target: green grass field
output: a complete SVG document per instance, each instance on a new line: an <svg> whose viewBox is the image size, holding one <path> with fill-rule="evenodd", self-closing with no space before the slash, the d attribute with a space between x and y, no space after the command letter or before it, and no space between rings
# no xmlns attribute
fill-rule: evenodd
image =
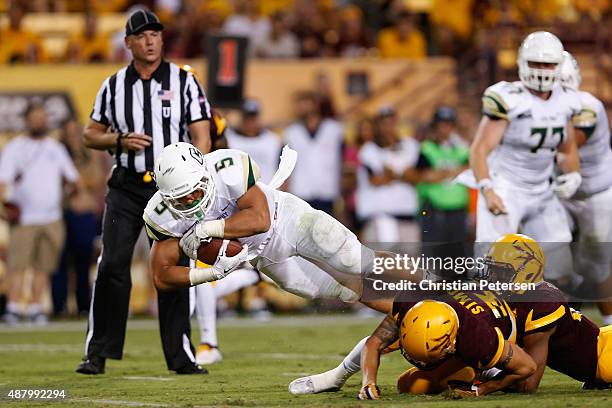
<svg viewBox="0 0 612 408"><path fill-rule="evenodd" d="M399 353L383 357L379 378L383 398L380 402L356 400L361 376L354 376L341 392L295 397L286 392L288 383L296 377L334 367L357 341L372 331L378 319L362 319L339 316L278 318L268 323L237 319L221 323L219 338L224 358L223 362L210 368L210 374L205 376L177 376L166 371L155 320L130 320L123 361L108 360L105 375L92 377L75 374L74 369L82 356L85 322L60 322L41 329L26 327L12 328L0 327L0 389L4 395L11 388L66 389L70 398L52 404L58 406L114 407L119 406L148 407L233 406L382 407L528 407L612 407L612 391L581 391L579 383L550 370L546 372L539 392L535 395L522 396L497 394L476 400L450 401L441 397L397 395L394 381L408 366ZM9 405L22 407L43 405L37 402L21 401ZM0 406L8 401L0 399Z"/></svg>

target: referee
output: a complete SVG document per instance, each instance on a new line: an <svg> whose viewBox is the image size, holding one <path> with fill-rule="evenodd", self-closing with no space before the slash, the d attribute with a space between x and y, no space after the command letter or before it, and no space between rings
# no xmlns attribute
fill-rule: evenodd
<svg viewBox="0 0 612 408"><path fill-rule="evenodd" d="M104 374L106 358L122 359L131 285L130 267L135 243L143 227L142 214L147 203L156 190L152 177L156 155L167 145L181 141L191 142L205 154L211 147L209 131L210 106L202 89L193 75L162 59L162 25L156 15L148 11L137 11L129 17L126 26L125 44L134 57L132 63L105 80L98 93L84 136L86 147L109 151L115 156L115 165L108 183L102 235L103 249L100 257L91 301L85 347L85 356L76 371L83 374ZM202 374L207 372L195 364L190 337L188 289L158 293L158 304L161 339L168 369L181 374Z"/></svg>

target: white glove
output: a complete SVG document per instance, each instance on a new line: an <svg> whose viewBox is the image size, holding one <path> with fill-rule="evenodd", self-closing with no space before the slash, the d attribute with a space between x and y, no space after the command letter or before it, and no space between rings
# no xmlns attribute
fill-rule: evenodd
<svg viewBox="0 0 612 408"><path fill-rule="evenodd" d="M201 244L206 241L211 239L210 237L203 234L201 230L199 235L198 232L200 223L198 222L183 235L179 242L179 245L182 250L190 259L197 260L198 250Z"/></svg>
<svg viewBox="0 0 612 408"><path fill-rule="evenodd" d="M553 186L554 191L560 198L564 199L568 199L572 197L575 193L582 182L582 178L579 172L572 172L560 175L555 179L554 188Z"/></svg>
<svg viewBox="0 0 612 408"><path fill-rule="evenodd" d="M231 272L247 260L248 256L248 245L244 244L241 251L234 256L227 256L226 252L229 240L224 240L222 245L219 251L219 254L215 262L212 266L212 268L217 275L223 277Z"/></svg>
<svg viewBox="0 0 612 408"><path fill-rule="evenodd" d="M224 233L225 220L221 219L222 220L206 221L199 221L183 235L179 242L179 244L184 253L191 259L196 260L197 258L197 251L202 243L210 241L210 237L217 237L222 238Z"/></svg>

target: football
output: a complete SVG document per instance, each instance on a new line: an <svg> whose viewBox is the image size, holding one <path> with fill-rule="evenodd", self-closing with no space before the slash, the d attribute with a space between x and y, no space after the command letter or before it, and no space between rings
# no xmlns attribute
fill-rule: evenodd
<svg viewBox="0 0 612 408"><path fill-rule="evenodd" d="M202 243L198 250L198 260L208 265L212 265L216 260L224 240L225 239L219 238L213 238L208 242ZM235 256L242 250L242 246L239 241L235 240L228 240L229 242L227 246L226 255L229 256Z"/></svg>

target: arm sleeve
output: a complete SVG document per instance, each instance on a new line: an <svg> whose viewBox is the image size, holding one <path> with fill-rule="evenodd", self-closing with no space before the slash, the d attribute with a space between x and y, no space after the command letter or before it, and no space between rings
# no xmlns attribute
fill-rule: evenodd
<svg viewBox="0 0 612 408"><path fill-rule="evenodd" d="M370 175L379 174L384 171L384 164L379 156L371 146L364 146L358 153L360 165L366 169Z"/></svg>
<svg viewBox="0 0 612 408"><path fill-rule="evenodd" d="M185 108L187 125L201 120L209 120L211 117L210 106L206 96L202 88L193 74L188 73L187 80L184 92L185 92L185 98L186 104Z"/></svg>
<svg viewBox="0 0 612 408"><path fill-rule="evenodd" d="M94 104L93 109L90 115L91 119L106 126L110 126L109 116L110 110L107 102L110 96L109 93L109 81L107 78L103 83L98 92Z"/></svg>
<svg viewBox="0 0 612 408"><path fill-rule="evenodd" d="M180 238L180 235L175 234L159 225L154 221L153 217L148 214L148 207L143 214L143 218L145 225L145 230L148 236L152 239L156 241L162 241L171 238Z"/></svg>

